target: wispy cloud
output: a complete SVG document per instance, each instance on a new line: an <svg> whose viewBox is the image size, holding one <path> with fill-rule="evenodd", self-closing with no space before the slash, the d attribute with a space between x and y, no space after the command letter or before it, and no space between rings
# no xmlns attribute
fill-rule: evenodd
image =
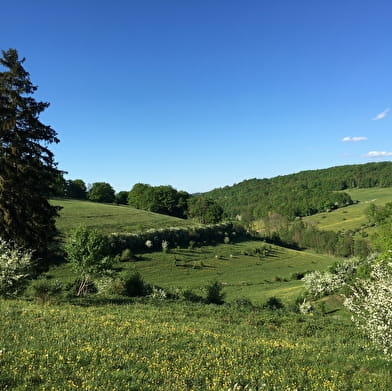
<svg viewBox="0 0 392 391"><path fill-rule="evenodd" d="M369 151L366 156L369 157L388 157L392 156L392 152L382 151Z"/></svg>
<svg viewBox="0 0 392 391"><path fill-rule="evenodd" d="M390 110L390 108L386 108L385 110L374 117L373 120L380 120L386 117L388 114Z"/></svg>
<svg viewBox="0 0 392 391"><path fill-rule="evenodd" d="M344 137L342 140L342 142L354 142L363 141L367 140L367 137L357 136L353 136L355 137Z"/></svg>

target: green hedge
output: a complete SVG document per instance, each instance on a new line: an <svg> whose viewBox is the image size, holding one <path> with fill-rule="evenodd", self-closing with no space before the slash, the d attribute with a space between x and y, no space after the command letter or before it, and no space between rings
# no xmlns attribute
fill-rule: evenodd
<svg viewBox="0 0 392 391"><path fill-rule="evenodd" d="M137 234L112 233L109 238L114 254L118 254L127 249L133 251L162 250L162 242L166 240L169 244L169 248L182 247L188 247L193 242L196 244L203 245L219 243L223 243L226 237L233 241L239 240L247 236L245 228L238 223L226 223L185 228L176 227L156 230L150 230ZM146 246L147 241L151 241L151 248Z"/></svg>

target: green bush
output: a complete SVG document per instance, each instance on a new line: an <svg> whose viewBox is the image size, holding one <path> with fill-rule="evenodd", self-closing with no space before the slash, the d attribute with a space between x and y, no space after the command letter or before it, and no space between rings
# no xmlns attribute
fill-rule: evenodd
<svg viewBox="0 0 392 391"><path fill-rule="evenodd" d="M197 302L202 302L205 300L199 295L198 295L191 290L189 289L187 289L182 292L182 297L187 301L196 303Z"/></svg>
<svg viewBox="0 0 392 391"><path fill-rule="evenodd" d="M206 303L209 304L217 304L219 305L224 303L224 299L225 295L222 291L223 287L222 283L221 283L217 281L213 281L205 287L206 291Z"/></svg>
<svg viewBox="0 0 392 391"><path fill-rule="evenodd" d="M78 297L87 293L87 289L91 281L92 276L101 276L111 269L115 259L111 255L111 249L108 237L93 229L81 226L73 231L68 240L65 247L68 258L74 270L81 278L81 282L77 293Z"/></svg>
<svg viewBox="0 0 392 391"><path fill-rule="evenodd" d="M131 274L123 277L124 280L125 294L130 297L146 296L150 293L151 289L148 284L145 283L140 273L139 272L135 272Z"/></svg>
<svg viewBox="0 0 392 391"><path fill-rule="evenodd" d="M284 307L283 303L282 303L281 299L278 298L274 296L273 296L269 298L268 299L264 305L264 308L266 308L270 310L274 310L283 309Z"/></svg>
<svg viewBox="0 0 392 391"><path fill-rule="evenodd" d="M38 301L44 303L48 303L57 299L61 295L63 287L60 281L56 280L49 280L44 278L33 281L31 285L32 296Z"/></svg>
<svg viewBox="0 0 392 391"><path fill-rule="evenodd" d="M126 262L131 260L135 257L134 256L131 249L127 248L128 249L125 249L121 252L120 259L121 262Z"/></svg>

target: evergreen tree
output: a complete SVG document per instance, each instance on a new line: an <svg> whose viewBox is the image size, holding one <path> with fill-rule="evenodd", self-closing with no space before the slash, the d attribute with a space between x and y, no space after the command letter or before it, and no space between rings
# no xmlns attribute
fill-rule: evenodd
<svg viewBox="0 0 392 391"><path fill-rule="evenodd" d="M57 214L57 208L50 205L47 198L53 194L60 173L54 160L54 155L48 148L49 143L58 143L57 133L49 126L43 124L39 119L39 115L48 107L49 103L36 101L32 96L38 88L31 83L29 74L23 66L24 59L19 59L17 51L13 48L3 52L0 61L0 65L6 69L0 73L0 238L13 241L20 245L33 250L35 258L46 257L51 244L56 234L55 221Z"/></svg>

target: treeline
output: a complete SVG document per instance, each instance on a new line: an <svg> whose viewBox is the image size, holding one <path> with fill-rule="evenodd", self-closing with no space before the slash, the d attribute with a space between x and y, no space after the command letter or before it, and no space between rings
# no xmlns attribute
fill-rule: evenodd
<svg viewBox="0 0 392 391"><path fill-rule="evenodd" d="M212 190L204 195L219 203L223 208L226 215L232 218L240 218L244 221L251 221L266 216L272 211L278 212L290 219L327 211L348 205L353 202L350 196L341 190L356 188L379 187L392 186L392 162L381 162L356 165L347 165L318 170L303 171L295 174L280 176L269 179L250 179L234 185Z"/></svg>
<svg viewBox="0 0 392 391"><path fill-rule="evenodd" d="M88 200L93 202L112 203L119 205L128 205L135 208L185 219L187 218L192 219L202 224L215 224L221 222L223 215L223 208L215 201L207 198L202 195L194 196L184 191L179 191L168 185L154 186L148 184L136 183L130 191L121 191L117 193L109 183L103 182L97 182L87 187L82 179L69 180L59 177L56 187L56 196L73 199Z"/></svg>
<svg viewBox="0 0 392 391"><path fill-rule="evenodd" d="M168 249L166 248L186 247L191 248L195 246L207 245L221 243L228 243L243 239L249 235L241 225L229 222L226 223L207 225L196 227L181 228L177 227L165 229L151 230L138 234L112 234L109 238L113 253L118 254L127 249L135 252Z"/></svg>
<svg viewBox="0 0 392 391"><path fill-rule="evenodd" d="M268 242L279 245L300 250L301 249L311 249L319 253L329 254L339 257L350 257L354 256L362 258L367 257L373 250L368 240L360 235L359 230L349 230L340 232L321 230L310 224L308 224L301 220L290 222L281 215L271 214L264 220L264 228L259 234Z"/></svg>

